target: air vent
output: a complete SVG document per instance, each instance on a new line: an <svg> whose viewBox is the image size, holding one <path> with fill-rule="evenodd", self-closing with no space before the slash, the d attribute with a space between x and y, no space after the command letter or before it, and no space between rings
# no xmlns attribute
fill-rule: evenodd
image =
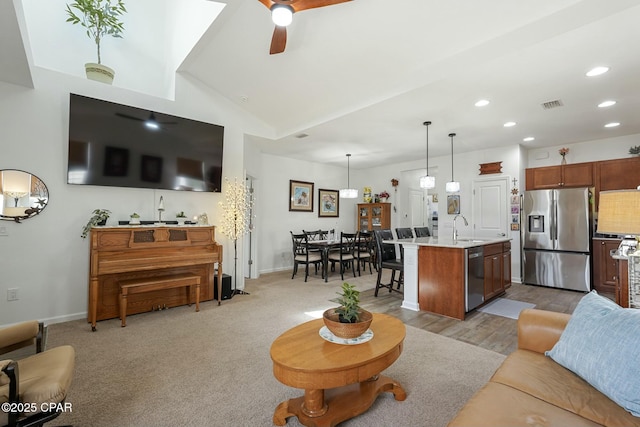
<svg viewBox="0 0 640 427"><path fill-rule="evenodd" d="M301 133L294 136L299 139L300 139L308 137L309 135L305 133Z"/></svg>
<svg viewBox="0 0 640 427"><path fill-rule="evenodd" d="M562 101L560 100L554 100L552 101L544 102L542 105L543 109L547 110L550 109L554 108L561 107L564 105Z"/></svg>

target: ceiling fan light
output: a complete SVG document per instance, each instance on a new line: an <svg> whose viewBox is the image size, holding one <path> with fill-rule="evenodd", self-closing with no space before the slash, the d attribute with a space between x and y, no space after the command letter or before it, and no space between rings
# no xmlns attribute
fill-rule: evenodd
<svg viewBox="0 0 640 427"><path fill-rule="evenodd" d="M349 188L347 189L340 189L339 192L339 197L342 198L352 199L358 197L358 190Z"/></svg>
<svg viewBox="0 0 640 427"><path fill-rule="evenodd" d="M435 188L435 177L427 175L420 177L420 188L425 189L430 189Z"/></svg>
<svg viewBox="0 0 640 427"><path fill-rule="evenodd" d="M291 24L292 20L293 12L293 8L288 5L274 4L271 9L272 15L272 20L275 25L285 27Z"/></svg>
<svg viewBox="0 0 640 427"><path fill-rule="evenodd" d="M160 126L159 125L156 121L151 120L147 120L144 124L148 129L157 130L158 130Z"/></svg>
<svg viewBox="0 0 640 427"><path fill-rule="evenodd" d="M451 181L446 183L445 189L447 193L456 193L460 191L460 183L455 181Z"/></svg>

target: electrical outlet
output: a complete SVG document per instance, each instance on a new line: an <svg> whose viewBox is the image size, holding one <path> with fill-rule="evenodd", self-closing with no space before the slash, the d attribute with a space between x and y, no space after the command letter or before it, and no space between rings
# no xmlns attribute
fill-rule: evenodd
<svg viewBox="0 0 640 427"><path fill-rule="evenodd" d="M18 288L10 288L8 289L7 290L7 301L15 301L19 299L18 296Z"/></svg>
<svg viewBox="0 0 640 427"><path fill-rule="evenodd" d="M8 236L8 234L7 227L4 226L0 226L0 236Z"/></svg>

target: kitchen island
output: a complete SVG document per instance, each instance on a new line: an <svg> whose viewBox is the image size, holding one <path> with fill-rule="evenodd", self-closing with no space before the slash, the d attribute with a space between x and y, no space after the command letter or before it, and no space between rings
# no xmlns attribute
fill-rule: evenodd
<svg viewBox="0 0 640 427"><path fill-rule="evenodd" d="M510 239L503 237L491 239L483 238L468 238L423 237L419 238L388 240L383 243L402 244L404 252L404 299L401 307L416 311L427 311L464 321L465 314L477 306L485 303L501 294L511 283L511 247ZM478 264L479 260L469 259L475 256L482 257L482 262Z"/></svg>

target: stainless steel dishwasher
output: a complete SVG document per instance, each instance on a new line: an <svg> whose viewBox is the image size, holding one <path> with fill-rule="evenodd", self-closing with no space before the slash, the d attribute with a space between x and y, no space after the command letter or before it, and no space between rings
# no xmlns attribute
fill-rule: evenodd
<svg viewBox="0 0 640 427"><path fill-rule="evenodd" d="M480 305L484 302L484 265L483 246L478 246L465 249L466 254L465 261L466 278L465 281L465 312L469 312Z"/></svg>

